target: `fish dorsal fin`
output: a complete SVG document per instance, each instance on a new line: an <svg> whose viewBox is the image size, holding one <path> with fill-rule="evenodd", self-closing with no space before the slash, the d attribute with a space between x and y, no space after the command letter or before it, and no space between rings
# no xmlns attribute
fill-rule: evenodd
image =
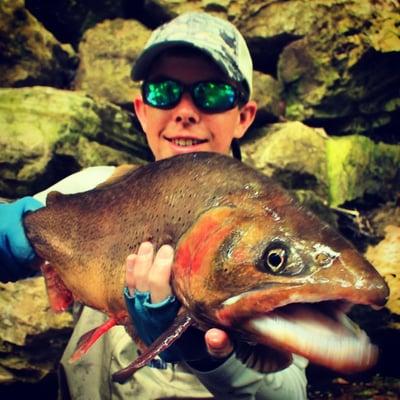
<svg viewBox="0 0 400 400"><path fill-rule="evenodd" d="M112 377L113 381L120 383L124 383L128 379L138 370L144 366L156 356L175 342L194 322L192 318L188 313L184 312L179 314L171 325L170 328L166 331L149 346L147 350L141 354L141 355L125 368L113 374Z"/></svg>
<svg viewBox="0 0 400 400"><path fill-rule="evenodd" d="M98 188L103 188L113 184L121 180L127 174L131 172L140 167L139 165L127 164L123 164L117 167L116 167L113 173L108 179L96 186L96 190Z"/></svg>
<svg viewBox="0 0 400 400"><path fill-rule="evenodd" d="M259 344L252 345L244 342L240 342L235 351L238 359L239 359L248 367L262 373L269 373L281 370L289 366L292 361L292 355L288 353L263 345Z"/></svg>
<svg viewBox="0 0 400 400"><path fill-rule="evenodd" d="M50 206L60 201L61 198L65 197L65 195L58 191L57 191L53 190L55 191L51 191L47 194L46 201L46 206Z"/></svg>

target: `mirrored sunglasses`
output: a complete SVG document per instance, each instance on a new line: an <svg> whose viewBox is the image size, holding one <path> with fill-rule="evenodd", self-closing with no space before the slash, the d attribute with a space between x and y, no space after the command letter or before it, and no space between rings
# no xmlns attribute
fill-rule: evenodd
<svg viewBox="0 0 400 400"><path fill-rule="evenodd" d="M145 80L142 85L142 95L145 103L153 107L161 109L171 109L178 105L185 91L189 92L197 108L206 113L217 113L226 111L231 109L238 105L241 99L238 89L229 83L217 81L202 81L187 85L175 80L169 79Z"/></svg>

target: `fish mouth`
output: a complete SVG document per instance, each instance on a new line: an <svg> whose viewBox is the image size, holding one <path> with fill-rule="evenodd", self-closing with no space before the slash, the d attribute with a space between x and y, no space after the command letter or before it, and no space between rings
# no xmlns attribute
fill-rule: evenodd
<svg viewBox="0 0 400 400"><path fill-rule="evenodd" d="M378 356L378 348L371 343L366 333L348 318L346 314L353 305L349 303L340 301L325 301L311 304L299 303L287 305L265 314L250 318L245 323L245 330L255 336L257 342L267 345L285 352L297 354L306 358L312 362L342 373L355 373L369 369L376 363Z"/></svg>

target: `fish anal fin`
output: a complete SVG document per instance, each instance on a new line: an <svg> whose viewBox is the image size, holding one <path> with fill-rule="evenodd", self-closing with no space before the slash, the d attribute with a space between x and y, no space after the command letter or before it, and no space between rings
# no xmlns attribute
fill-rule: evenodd
<svg viewBox="0 0 400 400"><path fill-rule="evenodd" d="M68 361L71 363L78 361L81 357L85 355L98 339L99 339L110 329L117 324L117 320L114 318L110 318L103 324L87 332L81 336L77 344L77 346L74 352Z"/></svg>
<svg viewBox="0 0 400 400"><path fill-rule="evenodd" d="M126 174L134 170L139 167L139 165L129 164L123 164L117 167L116 167L112 175L105 181L96 186L96 189L103 188L113 184L117 182L123 178Z"/></svg>
<svg viewBox="0 0 400 400"><path fill-rule="evenodd" d="M168 330L166 331L149 346L146 351L139 355L133 362L123 369L117 372L112 375L112 380L119 383L123 383L127 380L138 370L144 366L160 353L166 349L176 341L194 322L191 316L187 313L180 313L175 319Z"/></svg>
<svg viewBox="0 0 400 400"><path fill-rule="evenodd" d="M46 287L49 303L52 310L57 313L67 310L69 306L73 303L73 296L70 290L66 287L64 283L56 271L51 265L50 263L46 262L41 265L41 270L45 280Z"/></svg>
<svg viewBox="0 0 400 400"><path fill-rule="evenodd" d="M292 362L292 354L275 349L271 347L259 344L252 345L244 342L240 342L236 349L236 357L240 360L248 367L262 373L269 373L279 371L289 366Z"/></svg>

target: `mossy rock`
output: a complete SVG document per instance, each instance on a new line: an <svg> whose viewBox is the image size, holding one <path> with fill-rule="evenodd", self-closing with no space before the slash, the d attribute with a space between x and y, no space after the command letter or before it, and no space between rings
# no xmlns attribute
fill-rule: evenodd
<svg viewBox="0 0 400 400"><path fill-rule="evenodd" d="M362 197L366 194L379 196L383 199L387 199L399 188L400 180L400 146L374 142L368 138L358 135L350 135L345 137L330 137L326 144L327 158L328 196L330 206L337 206L349 201Z"/></svg>

